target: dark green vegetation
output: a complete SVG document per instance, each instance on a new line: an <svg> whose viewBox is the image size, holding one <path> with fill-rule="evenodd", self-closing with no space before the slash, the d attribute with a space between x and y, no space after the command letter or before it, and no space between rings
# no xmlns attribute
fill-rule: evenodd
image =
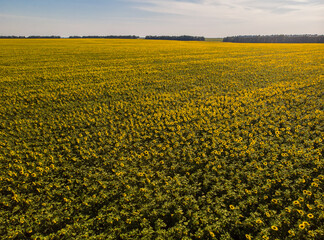
<svg viewBox="0 0 324 240"><path fill-rule="evenodd" d="M324 35L272 35L264 36L257 35L253 36L239 36L225 37L222 42L229 42L248 43L324 43Z"/></svg>
<svg viewBox="0 0 324 240"><path fill-rule="evenodd" d="M33 39L58 39L62 37L58 36L38 36L32 35L34 36L27 36L29 37L21 36L0 36L0 39L22 39L26 38Z"/></svg>
<svg viewBox="0 0 324 240"><path fill-rule="evenodd" d="M130 35L113 35L101 36L93 35L91 36L71 36L68 38L93 38L110 39L138 39L139 37L140 36Z"/></svg>
<svg viewBox="0 0 324 240"><path fill-rule="evenodd" d="M183 35L184 36L146 36L145 39L164 40L171 40L190 41L204 41L205 39L204 37L200 37ZM82 38L89 39L136 39L140 38L139 36L131 35L108 35L104 36L96 35L90 35L88 36L69 36L70 39L78 39ZM23 38L42 39L61 38L61 36L30 36L26 37L24 36L0 36L0 39L19 39Z"/></svg>

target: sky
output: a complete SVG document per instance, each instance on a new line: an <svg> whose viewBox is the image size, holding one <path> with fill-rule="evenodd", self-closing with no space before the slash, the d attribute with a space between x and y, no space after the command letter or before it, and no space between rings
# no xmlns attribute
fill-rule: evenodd
<svg viewBox="0 0 324 240"><path fill-rule="evenodd" d="M299 34L324 34L324 0L189 0L0 0L0 35L20 35L24 36L37 35L57 35L62 36L81 35L135 35L139 36L154 35L187 35L211 37L221 37L237 35Z"/></svg>

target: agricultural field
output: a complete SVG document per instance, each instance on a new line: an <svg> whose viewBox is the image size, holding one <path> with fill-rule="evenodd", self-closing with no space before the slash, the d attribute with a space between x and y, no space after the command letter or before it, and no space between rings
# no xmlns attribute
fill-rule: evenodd
<svg viewBox="0 0 324 240"><path fill-rule="evenodd" d="M150 40L64 39L13 39L0 41L0 239L172 239L176 240L203 239L235 240L248 239L324 239L324 173L323 169L324 111L324 44L245 44L214 42L189 42Z"/></svg>

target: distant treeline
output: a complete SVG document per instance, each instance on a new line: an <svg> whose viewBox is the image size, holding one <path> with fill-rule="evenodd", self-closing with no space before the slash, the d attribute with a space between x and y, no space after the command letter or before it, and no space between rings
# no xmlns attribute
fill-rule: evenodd
<svg viewBox="0 0 324 240"><path fill-rule="evenodd" d="M136 39L140 37L132 35L123 36L119 36L111 35L109 36L69 36L69 38L97 38L114 39ZM8 38L12 39L17 38L57 38L61 38L61 36L27 36L29 37L23 36L0 36L0 38L4 38L8 39Z"/></svg>
<svg viewBox="0 0 324 240"><path fill-rule="evenodd" d="M235 36L227 37L223 38L223 42L229 42L248 43L324 43L324 35L268 35L264 36L256 35L252 35L248 36Z"/></svg>
<svg viewBox="0 0 324 240"><path fill-rule="evenodd" d="M58 36L29 36L26 38L53 38L58 39L62 37Z"/></svg>
<svg viewBox="0 0 324 240"><path fill-rule="evenodd" d="M190 41L205 41L205 38L200 36L199 37L195 36L182 35L184 36L146 36L145 39L152 39L167 40L171 40ZM70 39L90 38L110 39L136 39L140 38L139 36L131 35L119 35L121 36L116 35L100 36L95 35L92 35L88 36L69 36ZM0 36L0 38L11 38L9 39L16 38L62 38L59 36L27 36L29 37L21 36Z"/></svg>
<svg viewBox="0 0 324 240"><path fill-rule="evenodd" d="M57 39L58 38L62 38L59 36L27 36L29 37L21 36L0 36L0 38L13 39L20 38L18 39L23 38L53 38Z"/></svg>
<svg viewBox="0 0 324 240"><path fill-rule="evenodd" d="M9 39L16 38L27 38L24 36L0 36L0 39L6 38L5 39L11 38Z"/></svg>
<svg viewBox="0 0 324 240"><path fill-rule="evenodd" d="M71 36L68 38L97 38L112 39L137 39L140 37L138 36L132 35L120 36L114 35L110 35L108 36Z"/></svg>
<svg viewBox="0 0 324 240"><path fill-rule="evenodd" d="M200 36L199 37L195 36L190 36L184 35L182 36L146 36L145 39L152 39L156 40L154 39L161 40L172 40L189 41L205 41L205 38Z"/></svg>

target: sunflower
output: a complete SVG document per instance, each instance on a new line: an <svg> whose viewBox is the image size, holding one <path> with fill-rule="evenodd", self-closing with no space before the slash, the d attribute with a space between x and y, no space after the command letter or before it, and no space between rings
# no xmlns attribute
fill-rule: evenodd
<svg viewBox="0 0 324 240"><path fill-rule="evenodd" d="M304 224L300 224L299 227L299 229L304 229L305 227L305 225Z"/></svg>
<svg viewBox="0 0 324 240"><path fill-rule="evenodd" d="M278 231L278 227L276 226L271 226L271 229L275 231Z"/></svg>

